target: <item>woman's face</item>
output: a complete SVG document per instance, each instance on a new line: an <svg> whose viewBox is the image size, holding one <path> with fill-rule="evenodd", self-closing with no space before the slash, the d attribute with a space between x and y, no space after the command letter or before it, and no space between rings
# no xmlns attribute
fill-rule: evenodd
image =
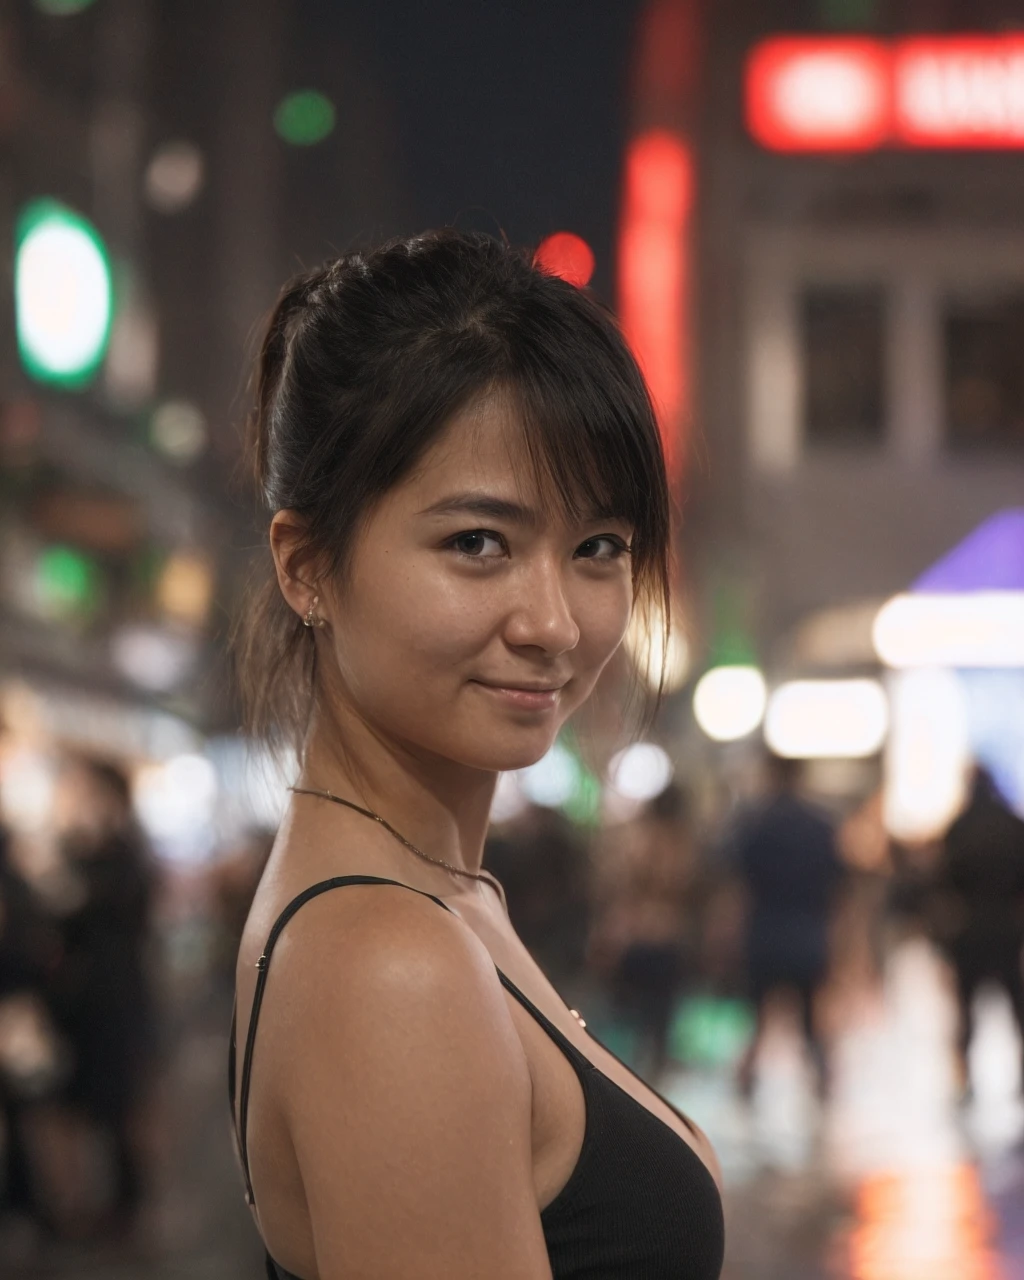
<svg viewBox="0 0 1024 1280"><path fill-rule="evenodd" d="M415 473L386 494L363 525L344 587L321 590L318 609L330 625L317 635L332 648L343 698L371 728L414 749L484 770L502 771L530 765L546 753L565 720L583 703L624 636L632 607L631 527L621 520L597 517L572 525L545 509L520 444L514 412L500 397L491 397L463 410L425 456Z"/></svg>

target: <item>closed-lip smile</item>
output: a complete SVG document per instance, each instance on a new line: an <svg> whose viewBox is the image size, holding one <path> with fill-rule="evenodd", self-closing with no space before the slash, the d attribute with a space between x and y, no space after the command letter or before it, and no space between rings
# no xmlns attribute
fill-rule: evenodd
<svg viewBox="0 0 1024 1280"><path fill-rule="evenodd" d="M541 684L486 681L481 680L477 682L490 687L517 691L542 693L559 691L568 681L557 684Z"/></svg>

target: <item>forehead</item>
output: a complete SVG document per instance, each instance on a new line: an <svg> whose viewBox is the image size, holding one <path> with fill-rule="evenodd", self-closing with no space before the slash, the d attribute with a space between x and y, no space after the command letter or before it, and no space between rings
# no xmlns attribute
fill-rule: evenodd
<svg viewBox="0 0 1024 1280"><path fill-rule="evenodd" d="M400 500L419 512L456 495L483 494L515 504L546 522L574 524L597 517L622 518L593 472L569 484L559 481L558 473L566 468L556 466L544 431L528 421L512 396L499 390L477 398L457 412L402 485Z"/></svg>
<svg viewBox="0 0 1024 1280"><path fill-rule="evenodd" d="M536 496L537 479L530 464L525 438L525 425L509 397L493 393L473 400L455 414L441 435L426 452L409 478L409 485L416 488L419 494L434 493L438 496L451 489L499 486L521 501Z"/></svg>

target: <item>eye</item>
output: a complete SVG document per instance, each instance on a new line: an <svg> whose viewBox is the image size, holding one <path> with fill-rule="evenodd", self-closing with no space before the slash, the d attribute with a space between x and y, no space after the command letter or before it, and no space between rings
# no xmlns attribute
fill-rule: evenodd
<svg viewBox="0 0 1024 1280"><path fill-rule="evenodd" d="M602 535L587 540L581 544L576 553L577 557L583 559L607 561L616 560L631 553L631 548L621 539L614 535Z"/></svg>
<svg viewBox="0 0 1024 1280"><path fill-rule="evenodd" d="M462 559L487 560L496 558L507 553L504 539L497 533L485 530L473 530L458 534L446 544L457 552ZM496 543L497 551L493 549ZM491 550L487 548L491 543Z"/></svg>

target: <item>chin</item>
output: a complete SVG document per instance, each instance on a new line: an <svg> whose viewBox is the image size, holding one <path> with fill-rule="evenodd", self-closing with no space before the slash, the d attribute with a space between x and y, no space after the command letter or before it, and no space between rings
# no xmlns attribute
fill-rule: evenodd
<svg viewBox="0 0 1024 1280"><path fill-rule="evenodd" d="M452 757L465 765L488 772L508 772L526 768L536 763L550 750L561 727L560 722L557 727L523 733L519 735L505 733L495 734L490 739L484 730L478 734L472 744L467 743L465 751L451 752Z"/></svg>

